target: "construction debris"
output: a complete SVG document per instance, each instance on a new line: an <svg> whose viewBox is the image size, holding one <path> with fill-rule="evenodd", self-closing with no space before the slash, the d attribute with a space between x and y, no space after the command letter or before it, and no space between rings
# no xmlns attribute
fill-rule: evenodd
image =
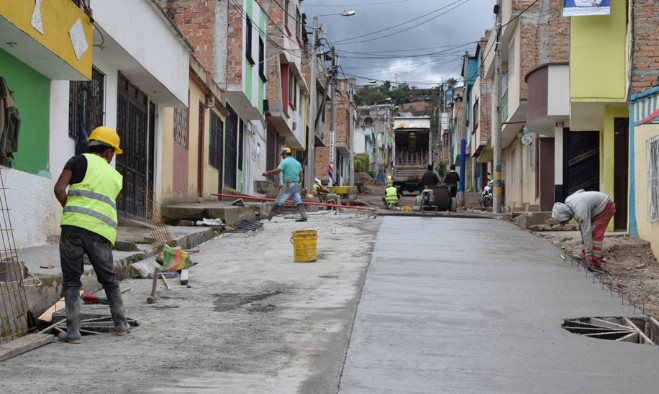
<svg viewBox="0 0 659 394"><path fill-rule="evenodd" d="M187 285L189 280L189 269L184 269L181 271L180 280L180 284L183 285Z"/></svg>

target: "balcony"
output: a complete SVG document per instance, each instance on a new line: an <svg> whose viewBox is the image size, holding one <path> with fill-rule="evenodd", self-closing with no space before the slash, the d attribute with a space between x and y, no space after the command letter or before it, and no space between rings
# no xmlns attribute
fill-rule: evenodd
<svg viewBox="0 0 659 394"><path fill-rule="evenodd" d="M569 117L569 63L552 63L542 65L533 69L527 74L525 78L528 88L526 120L527 126L530 130L540 135L548 137L554 137L555 123L559 121L563 121Z"/></svg>

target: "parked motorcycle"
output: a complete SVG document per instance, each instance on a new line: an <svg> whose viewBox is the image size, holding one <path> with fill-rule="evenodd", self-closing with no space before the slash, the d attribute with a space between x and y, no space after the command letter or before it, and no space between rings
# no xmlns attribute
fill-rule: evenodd
<svg viewBox="0 0 659 394"><path fill-rule="evenodd" d="M493 185L493 181L491 181L483 188L481 196L481 200L479 201L479 205L482 207L492 207L493 201L493 194L492 189Z"/></svg>

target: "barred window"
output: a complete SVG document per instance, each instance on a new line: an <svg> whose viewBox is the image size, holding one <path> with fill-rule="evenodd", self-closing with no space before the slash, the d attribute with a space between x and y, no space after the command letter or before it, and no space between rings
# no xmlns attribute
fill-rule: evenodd
<svg viewBox="0 0 659 394"><path fill-rule="evenodd" d="M69 137L77 141L79 137L86 139L94 128L103 125L104 121L104 90L105 74L92 65L92 79L89 81L70 81L69 111Z"/></svg>
<svg viewBox="0 0 659 394"><path fill-rule="evenodd" d="M647 152L647 156L649 160L647 176L648 180L648 220L651 222L659 221L659 135L646 141Z"/></svg>
<svg viewBox="0 0 659 394"><path fill-rule="evenodd" d="M174 108L174 140L183 147L187 148L188 134L188 108Z"/></svg>
<svg viewBox="0 0 659 394"><path fill-rule="evenodd" d="M223 130L224 126L220 117L212 110L210 113L209 143L209 165L221 171L222 169L223 157L222 153L223 139Z"/></svg>

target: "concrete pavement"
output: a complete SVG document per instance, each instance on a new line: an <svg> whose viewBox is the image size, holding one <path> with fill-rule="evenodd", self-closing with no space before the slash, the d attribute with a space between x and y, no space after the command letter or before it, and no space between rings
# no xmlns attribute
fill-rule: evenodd
<svg viewBox="0 0 659 394"><path fill-rule="evenodd" d="M502 220L404 217L385 217L379 232L356 315L339 388L339 393L447 393L470 392L495 393L594 393L655 392L659 386L659 379L656 374L658 347L582 337L560 328L564 319L601 316L640 317L641 313L603 289L600 283L560 258L560 251L549 243Z"/></svg>

